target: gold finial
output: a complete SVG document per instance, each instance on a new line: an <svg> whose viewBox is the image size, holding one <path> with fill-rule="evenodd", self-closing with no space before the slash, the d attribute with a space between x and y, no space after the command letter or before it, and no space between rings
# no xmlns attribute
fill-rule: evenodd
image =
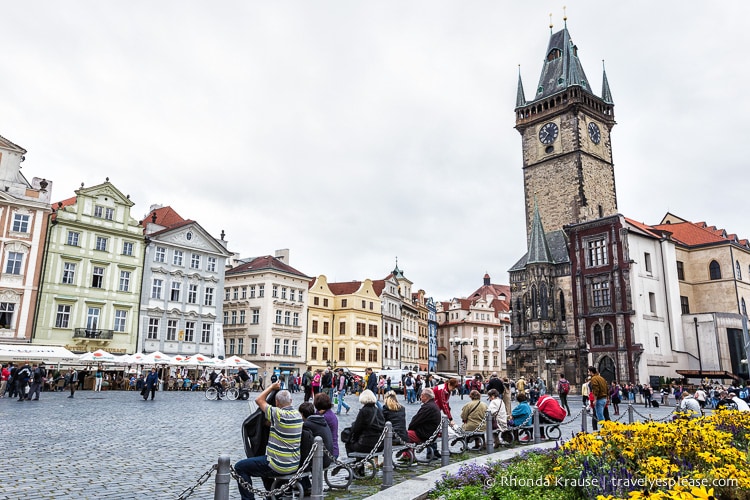
<svg viewBox="0 0 750 500"><path fill-rule="evenodd" d="M551 31L553 27L554 26L552 22L552 15L554 14L550 13L549 14L550 22L549 27Z"/></svg>
<svg viewBox="0 0 750 500"><path fill-rule="evenodd" d="M563 14L564 12L563 20L566 22L567 21L566 6L563 6Z"/></svg>

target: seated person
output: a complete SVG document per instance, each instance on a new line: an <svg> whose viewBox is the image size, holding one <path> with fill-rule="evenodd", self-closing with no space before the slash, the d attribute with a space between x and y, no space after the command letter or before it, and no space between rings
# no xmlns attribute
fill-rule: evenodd
<svg viewBox="0 0 750 500"><path fill-rule="evenodd" d="M406 415L405 408L398 402L396 392L390 391L385 395L383 413L386 422L391 422L393 433L393 444L398 445L409 441L406 423Z"/></svg>
<svg viewBox="0 0 750 500"><path fill-rule="evenodd" d="M464 431L471 432L483 427L486 419L487 404L481 401L481 395L479 391L475 389L472 389L469 395L471 401L463 407L461 414L463 425L462 427ZM480 449L480 438L475 438L473 449Z"/></svg>
<svg viewBox="0 0 750 500"><path fill-rule="evenodd" d="M522 425L527 426L532 424L532 410L528 402L525 393L519 392L516 397L518 404L512 411L511 418L511 424L514 426L520 426Z"/></svg>
<svg viewBox="0 0 750 500"><path fill-rule="evenodd" d="M697 401L693 395L686 391L682 395L682 400L678 407L680 412L684 417L689 418L696 418L702 416L703 412L698 401Z"/></svg>
<svg viewBox="0 0 750 500"><path fill-rule="evenodd" d="M728 409L733 409L741 411L750 411L750 406L744 401L738 397L736 393L729 393L726 391L721 391L720 396L720 400L716 408L726 407Z"/></svg>
<svg viewBox="0 0 750 500"><path fill-rule="evenodd" d="M321 437L325 449L331 454L333 454L333 439L331 430L324 416L317 413L314 404L309 402L304 402L297 408L303 419L303 430L309 430L314 442L314 437ZM300 465L306 460L313 443L306 443L304 435L302 436ZM300 479L300 483L305 492L305 496L310 496L311 482L309 477L306 476ZM331 462L330 454L323 452L323 467L326 468L330 466ZM307 469L311 471L312 461Z"/></svg>
<svg viewBox="0 0 750 500"><path fill-rule="evenodd" d="M408 440L412 443L422 443L426 441L430 438L441 423L442 419L441 411L435 400L435 394L433 390L429 388L425 388L421 391L420 398L422 403L419 409L410 422L408 428Z"/></svg>
<svg viewBox="0 0 750 500"><path fill-rule="evenodd" d="M540 396L536 405L539 411L540 423L559 423L563 421L567 414L566 412L554 398L547 394Z"/></svg>
<svg viewBox="0 0 750 500"><path fill-rule="evenodd" d="M360 402L363 406L358 413L355 421L351 428L351 438L345 445L346 450L348 455L354 452L369 453L377 443L383 431L385 424L385 420L381 409L376 405L377 401L375 394L369 390L364 390L359 397Z"/></svg>
<svg viewBox="0 0 750 500"><path fill-rule="evenodd" d="M498 429L501 431L507 430L508 417L504 403L499 393L496 389L490 389L487 393L490 402L488 406L488 409L491 413L493 417L493 429ZM500 445L497 435L495 438L496 447Z"/></svg>

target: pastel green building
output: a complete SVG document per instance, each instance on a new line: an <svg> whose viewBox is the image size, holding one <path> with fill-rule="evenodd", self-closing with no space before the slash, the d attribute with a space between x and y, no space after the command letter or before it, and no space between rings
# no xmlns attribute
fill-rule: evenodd
<svg viewBox="0 0 750 500"><path fill-rule="evenodd" d="M99 348L115 353L134 353L136 346L144 249L143 227L131 215L133 202L110 183L108 178L105 183L75 191L76 196L52 205L53 211L48 230L33 343L64 346L75 352L94 351Z"/></svg>

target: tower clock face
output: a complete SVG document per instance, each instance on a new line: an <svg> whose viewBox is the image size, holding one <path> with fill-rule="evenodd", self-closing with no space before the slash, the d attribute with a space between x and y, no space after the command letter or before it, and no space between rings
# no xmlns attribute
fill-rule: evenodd
<svg viewBox="0 0 750 500"><path fill-rule="evenodd" d="M591 122L588 126L588 133L591 140L594 144L599 144L601 137L600 129L596 123Z"/></svg>
<svg viewBox="0 0 750 500"><path fill-rule="evenodd" d="M544 144L549 144L553 143L556 139L558 135L558 126L554 123L550 122L542 126L539 132L539 140Z"/></svg>

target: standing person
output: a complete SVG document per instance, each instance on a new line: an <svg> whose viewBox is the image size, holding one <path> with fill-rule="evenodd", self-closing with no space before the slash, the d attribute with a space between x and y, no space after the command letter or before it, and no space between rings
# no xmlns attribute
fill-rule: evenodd
<svg viewBox="0 0 750 500"><path fill-rule="evenodd" d="M98 365L97 369L95 373L95 384L94 391L96 392L100 392L101 390L103 379L103 369L101 365Z"/></svg>
<svg viewBox="0 0 750 500"><path fill-rule="evenodd" d="M46 375L46 371L42 362L40 365L35 364L33 365L31 381L31 388L28 397L29 400L38 401L40 394Z"/></svg>
<svg viewBox="0 0 750 500"><path fill-rule="evenodd" d="M302 377L302 384L304 391L304 402L307 402L314 397L312 383L313 377L312 366L308 366L306 371Z"/></svg>
<svg viewBox="0 0 750 500"><path fill-rule="evenodd" d="M560 398L560 405L567 410L567 415L571 415L571 411L567 399L570 389L570 383L565 377L564 373L560 373L558 382L557 387L557 391Z"/></svg>
<svg viewBox="0 0 750 500"><path fill-rule="evenodd" d="M6 388L6 392L9 398L14 398L16 395L16 375L19 368L15 366L13 362L10 362L7 368L9 373Z"/></svg>
<svg viewBox="0 0 750 500"><path fill-rule="evenodd" d="M10 375L10 369L8 368L8 364L3 363L0 372L0 398L4 398Z"/></svg>
<svg viewBox="0 0 750 500"><path fill-rule="evenodd" d="M19 399L17 400L20 402L27 398L27 395L26 391L29 380L31 376L31 368L27 362L23 367L18 370L15 376L16 382L16 391L18 394Z"/></svg>
<svg viewBox="0 0 750 500"><path fill-rule="evenodd" d="M320 382L320 386L322 391L328 394L333 401L334 393L334 374L328 366L326 368L321 377Z"/></svg>
<svg viewBox="0 0 750 500"><path fill-rule="evenodd" d="M511 407L512 389L508 377L503 377L503 384L506 392L502 393L502 398L505 409L507 414L510 415L511 411Z"/></svg>
<svg viewBox="0 0 750 500"><path fill-rule="evenodd" d="M89 369L87 366L81 375L79 373L78 390L82 390L84 389L85 379L88 377L89 373Z"/></svg>
<svg viewBox="0 0 750 500"><path fill-rule="evenodd" d="M498 377L497 372L493 372L487 382L486 389L488 394L490 389L495 389L498 393L498 395L502 395L505 389L502 381Z"/></svg>
<svg viewBox="0 0 750 500"><path fill-rule="evenodd" d="M322 371L321 369L317 369L314 374L312 378L311 385L311 389L313 397L317 394L321 392ZM329 397L330 400L330 394Z"/></svg>
<svg viewBox="0 0 750 500"><path fill-rule="evenodd" d="M620 388L619 384L615 381L613 381L610 387L610 400L613 406L614 411L614 415L619 415L619 405L621 401Z"/></svg>
<svg viewBox="0 0 750 500"><path fill-rule="evenodd" d="M378 377L378 383L377 387L378 391L377 393L378 395L378 400L385 400L385 394L386 380L384 375L382 375Z"/></svg>
<svg viewBox="0 0 750 500"><path fill-rule="evenodd" d="M69 384L70 394L67 398L74 398L75 391L78 385L78 373L72 366L69 371L68 380Z"/></svg>
<svg viewBox="0 0 750 500"><path fill-rule="evenodd" d="M340 414L342 406L346 409L346 413L348 414L350 410L350 407L344 400L346 393L346 379L343 368L340 368L338 374L336 378L336 389L338 393L338 405L336 413L338 415Z"/></svg>
<svg viewBox="0 0 750 500"><path fill-rule="evenodd" d="M332 402L328 395L324 393L319 393L315 395L313 400L317 413L323 416L328 424L332 434L332 453L335 458L339 458L338 419L332 409Z"/></svg>
<svg viewBox="0 0 750 500"><path fill-rule="evenodd" d="M272 485L271 477L292 474L297 471L299 464L303 419L299 412L292 407L292 396L287 390L281 390L280 383L274 382L254 400L270 425L269 439L266 448L266 454L240 460L234 466L235 472L247 483L252 484L252 477L261 477L265 486L268 490ZM242 500L255 500L253 492L245 489L238 481L238 485ZM275 396L276 407L269 405L266 399L272 391L279 391Z"/></svg>
<svg viewBox="0 0 750 500"><path fill-rule="evenodd" d="M434 390L434 396L435 402L438 407L448 418L451 424L453 424L453 420L450 407L449 400L451 394L459 385L458 379L454 378L449 378L445 383L437 386Z"/></svg>
<svg viewBox="0 0 750 500"><path fill-rule="evenodd" d="M415 395L414 402L416 403L416 399L420 399L420 395L423 388L424 383L420 374L418 374L415 379Z"/></svg>
<svg viewBox="0 0 750 500"><path fill-rule="evenodd" d="M583 403L584 408L588 407L590 403L589 401L590 385L589 383L591 378L592 377L588 376L585 382L582 384L581 389L582 405Z"/></svg>
<svg viewBox="0 0 750 500"><path fill-rule="evenodd" d="M524 377L525 376L521 376L516 383L517 393L525 393L526 385L526 381Z"/></svg>
<svg viewBox="0 0 750 500"><path fill-rule="evenodd" d="M537 379L537 384L539 395L540 396L545 395L547 392L546 384L544 380L543 380L540 375Z"/></svg>
<svg viewBox="0 0 750 500"><path fill-rule="evenodd" d="M595 410L597 421L604 421L604 408L607 403L607 399L609 391L607 382L598 372L598 370L593 366L589 366L588 371L591 376L590 385L591 391L594 395L595 403Z"/></svg>
<svg viewBox="0 0 750 500"><path fill-rule="evenodd" d="M404 384L406 391L406 395L407 403L411 404L416 403L416 399L415 388L414 389L415 382L411 372L409 372L404 380Z"/></svg>
<svg viewBox="0 0 750 500"><path fill-rule="evenodd" d="M151 399L153 402L158 380L158 375L155 367L153 367L147 377L146 377L144 390L142 394L144 400L148 400L149 391L151 395Z"/></svg>
<svg viewBox="0 0 750 500"><path fill-rule="evenodd" d="M377 378L374 373L372 368L368 367L366 370L366 375L367 379L366 384L366 389L370 390L373 394L377 394Z"/></svg>

